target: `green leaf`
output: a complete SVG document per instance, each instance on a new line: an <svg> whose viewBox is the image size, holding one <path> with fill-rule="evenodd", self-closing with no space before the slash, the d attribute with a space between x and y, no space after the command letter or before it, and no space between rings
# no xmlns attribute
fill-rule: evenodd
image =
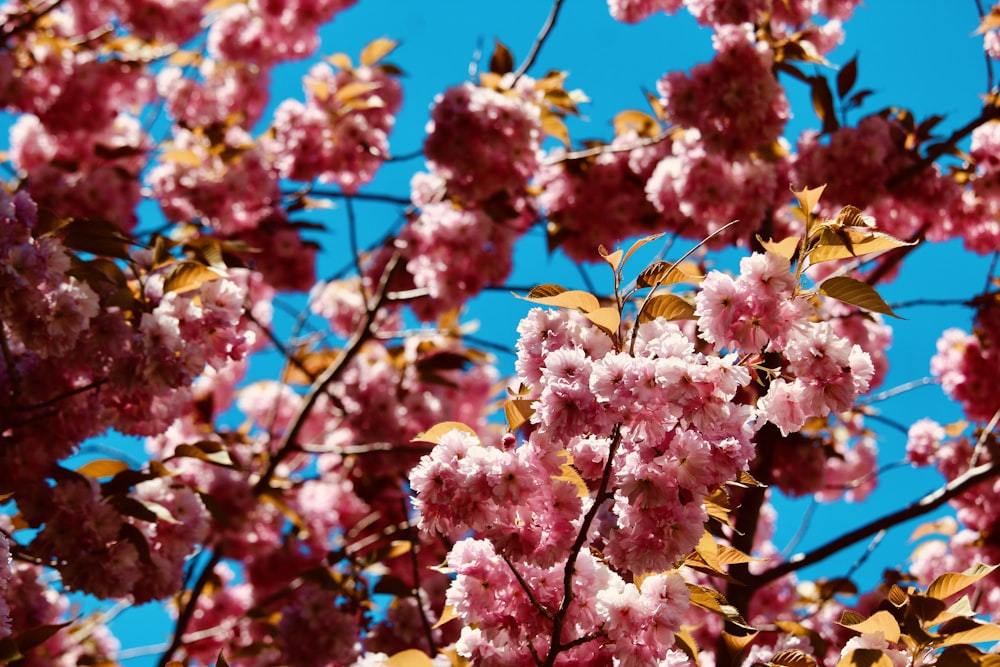
<svg viewBox="0 0 1000 667"><path fill-rule="evenodd" d="M865 283L846 276L837 276L826 280L820 285L819 292L825 295L859 307L863 309L888 315L900 319L904 319L895 314L874 288Z"/></svg>
<svg viewBox="0 0 1000 667"><path fill-rule="evenodd" d="M657 295L648 300L638 318L640 324L648 322L661 317L670 321L695 319L695 307L677 295L666 294L664 295Z"/></svg>

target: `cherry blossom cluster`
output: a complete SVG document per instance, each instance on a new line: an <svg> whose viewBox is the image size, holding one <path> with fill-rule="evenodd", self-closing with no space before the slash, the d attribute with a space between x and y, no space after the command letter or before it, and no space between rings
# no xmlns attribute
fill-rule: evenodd
<svg viewBox="0 0 1000 667"><path fill-rule="evenodd" d="M111 274L70 272L72 259L55 234L32 234L38 215L32 202L23 191L14 196L0 192L0 253L5 259L1 276L0 318L4 323L5 354L0 376L5 387L2 486L16 494L18 506L28 526L42 528L29 547L42 558L56 560L65 585L106 597L132 595L138 600L162 598L178 590L184 559L204 536L204 510L191 494L147 482L128 497L131 503L155 502L164 512L177 511L172 521L156 522L156 513L146 511L138 528L93 479L63 471L55 464L84 440L113 425L122 432L146 435L160 431L188 406L191 383L207 368L219 368L246 355L254 337L242 320L245 290L228 279L211 280L188 292L164 291L164 273L142 274L142 291L126 300ZM54 490L45 480L55 478Z"/></svg>
<svg viewBox="0 0 1000 667"><path fill-rule="evenodd" d="M636 23L658 12L672 14L685 7L700 24L717 29L734 25L767 23L774 39L793 38L804 48L819 54L826 54L842 40L842 22L850 17L861 0L780 0L608 0L609 11L616 20L631 23Z"/></svg>
<svg viewBox="0 0 1000 667"><path fill-rule="evenodd" d="M326 63L319 63L312 68L304 79L306 103L286 99L275 111L272 129L273 135L267 143L268 149L277 156L277 166L282 177L305 181L318 180L322 183L334 183L351 193L370 181L388 155L388 137L401 104L401 88L396 76L383 66L365 66L336 70Z"/></svg>
<svg viewBox="0 0 1000 667"><path fill-rule="evenodd" d="M197 77L192 76L179 66L168 66L159 71L156 77L157 92L165 100L168 112L178 123L191 128L206 128L216 125L232 124L234 120L244 128L252 127L262 116L268 100L269 73L266 68L240 63L215 60L207 58L201 61L197 69Z"/></svg>
<svg viewBox="0 0 1000 667"><path fill-rule="evenodd" d="M150 171L147 179L166 217L174 221L199 222L223 235L229 235L256 228L265 220L283 214L280 205L281 196L277 174L266 155L245 130L237 126L229 128L217 143L203 132L180 129L175 130L170 149Z"/></svg>
<svg viewBox="0 0 1000 667"><path fill-rule="evenodd" d="M745 467L754 456L753 433L769 420L785 435L800 430L808 419L848 410L868 388L875 371L869 356L856 344L839 337L827 322L813 322L814 306L800 296L788 260L769 252L743 259L737 278L711 271L695 298L699 335L716 353L705 355L677 325L659 318L639 325L627 353L585 316L566 310L532 310L519 327L517 375L529 392L518 401L532 405L526 440L519 444L510 433L498 443L484 443L470 430L451 430L409 475L421 529L455 539L470 534L450 551L448 564L458 575L447 599L468 626L456 647L465 657L526 661L531 654L546 655L556 641L594 659L604 649L621 659L627 643L636 660L662 660L671 646L648 637L629 642L614 627L617 613L640 614L639 627L645 627L648 605L637 599L646 589L622 590L613 584L621 574L638 575L672 569L700 540L707 515L702 500ZM561 572L581 572L580 545L600 550L605 590L590 594L591 600L616 602L600 621L579 619L569 590L563 590ZM840 446L841 460L816 472L825 483L811 491L835 497L871 469L876 451L870 439L859 438L854 447ZM752 373L737 354L780 353L782 364L755 405L746 402ZM666 595L679 606L654 624L672 639L687 599L674 593ZM513 602L501 610L484 604L483 593ZM862 499L874 482L850 486L853 499ZM556 613L565 615L569 635L558 635L562 621L551 621Z"/></svg>
<svg viewBox="0 0 1000 667"><path fill-rule="evenodd" d="M771 252L741 259L739 276L735 278L717 271L708 275L695 299L701 336L718 350L741 350L757 352L780 352L784 361L780 374L770 381L767 392L758 403L760 411L786 435L800 430L809 418L848 410L858 396L866 392L875 373L871 358L860 346L838 336L829 322L812 322L813 306L804 298L794 298L797 286L787 260Z"/></svg>
<svg viewBox="0 0 1000 667"><path fill-rule="evenodd" d="M679 72L668 73L657 85L668 120L684 127L697 129L707 150L731 158L739 158L778 139L790 112L783 88L776 80L771 70L773 55L764 43L754 43L754 36L741 26L719 28L712 39L716 54L711 62L695 66L689 75Z"/></svg>
<svg viewBox="0 0 1000 667"><path fill-rule="evenodd" d="M79 613L73 609L69 597L54 589L47 580L49 573L39 565L21 562L8 563L4 603L9 609L9 624L1 635L7 637L16 637L43 629L53 629L71 622ZM23 664L33 666L51 665L57 667L72 667L84 664L97 664L108 661L119 649L119 644L105 625L92 618L85 618L76 632L59 631L41 639L41 643L20 660Z"/></svg>
<svg viewBox="0 0 1000 667"><path fill-rule="evenodd" d="M406 517L406 493L400 482L425 449L405 452L411 437L454 415L486 430L483 412L498 378L486 358L445 337L426 337L395 348L370 340L311 409L304 412L305 398L287 384L262 380L232 391L245 369L232 368L203 379L193 389L196 404L217 396L210 404L213 417L230 409L229 397L253 429L242 433L221 429L209 434L203 411L191 410L146 444L149 452L171 469L170 482L212 498L211 518L205 517L206 543L242 566L242 584L228 583L201 597L189 631L207 635L184 648L189 657L211 663L222 649L244 648L251 657L229 661L236 666L294 663L312 656L347 665L357 656L361 624L367 628L365 646L376 651L411 646L402 643L408 634L423 637L422 615L433 612L412 607L416 600L400 599L398 608L377 624L368 619L356 596L315 579L330 564L362 594L368 584L348 566L331 559L331 547L346 549ZM420 589L424 604L442 608L447 578L432 572L415 575L408 558L400 558L381 573ZM184 454L184 446L207 439L226 451L232 463L224 465ZM274 463L273 487L258 482L292 428L298 428L293 453ZM441 563L440 547L431 541L418 554L422 568ZM282 621L274 626L250 609L279 613ZM214 571L223 583L233 577L226 565ZM453 640L454 628L435 633L445 644ZM326 624L336 617L339 631L332 634Z"/></svg>
<svg viewBox="0 0 1000 667"><path fill-rule="evenodd" d="M319 45L318 28L334 18L335 14L354 4L355 0L265 0L230 4L215 14L208 32L208 51L214 59L270 65L283 61L303 58L313 53Z"/></svg>
<svg viewBox="0 0 1000 667"><path fill-rule="evenodd" d="M1000 408L994 388L996 373L1000 368L1000 357L997 336L1000 331L1000 308L994 303L988 303L977 312L974 330L971 334L956 328L945 329L937 343L937 353L931 360L931 372L937 378L946 394L960 403L968 419L980 422L989 422Z"/></svg>
<svg viewBox="0 0 1000 667"><path fill-rule="evenodd" d="M661 229L663 222L660 215L647 198L644 189L658 162L670 152L671 142L665 140L625 151L626 147L639 146L641 142L637 132L629 131L617 136L606 151L590 158L565 160L565 151L558 149L551 152L546 163L541 166L534 182L542 190L537 199L550 225L550 235L564 253L575 261L591 261L598 246L612 247L624 238ZM591 224L594 219L604 220L602 225Z"/></svg>
<svg viewBox="0 0 1000 667"><path fill-rule="evenodd" d="M459 305L487 285L500 283L511 271L513 243L538 218L526 191L529 180L537 170L541 137L541 111L532 79L521 77L512 88L497 90L468 83L450 88L434 102L424 149L430 173L419 173L412 180L412 199L421 212L400 234L414 287L426 289L430 298L413 305L420 317L428 320Z"/></svg>
<svg viewBox="0 0 1000 667"><path fill-rule="evenodd" d="M976 563L995 562L1000 556L1000 546L995 535L996 517L1000 507L1000 491L994 481L986 481L955 497L949 504L955 509L955 518L948 517L934 525L934 538L920 543L912 555L911 573L926 585L945 572L963 571ZM907 457L915 466L934 465L947 481L954 480L972 467L992 462L995 456L990 447L977 444L965 436L953 437L938 423L926 418L917 421L909 429L907 444ZM993 585L979 585L977 599L982 613L993 615L1000 613L1000 594Z"/></svg>

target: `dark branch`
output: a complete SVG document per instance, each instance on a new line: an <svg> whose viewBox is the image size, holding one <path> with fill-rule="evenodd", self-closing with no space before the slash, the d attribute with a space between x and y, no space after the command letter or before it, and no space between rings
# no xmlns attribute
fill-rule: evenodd
<svg viewBox="0 0 1000 667"><path fill-rule="evenodd" d="M758 575L747 579L748 588L757 589L783 576L819 562L834 554L884 530L898 525L906 521L931 512L976 485L992 478L1000 476L1000 464L988 463L971 469L942 488L931 493L902 509L873 521L843 535L808 553L796 555L787 561Z"/></svg>

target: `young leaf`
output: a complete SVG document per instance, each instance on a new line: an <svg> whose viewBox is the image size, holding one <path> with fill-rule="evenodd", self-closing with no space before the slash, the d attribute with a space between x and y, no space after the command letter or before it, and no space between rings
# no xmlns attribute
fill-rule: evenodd
<svg viewBox="0 0 1000 667"><path fill-rule="evenodd" d="M341 53L336 53L324 58L325 61L337 68L345 71L349 71L353 69L353 63L351 59L347 54Z"/></svg>
<svg viewBox="0 0 1000 667"><path fill-rule="evenodd" d="M398 42L387 38L382 37L374 40L365 46L360 55L360 61L362 66L370 66L375 65L398 46Z"/></svg>
<svg viewBox="0 0 1000 667"><path fill-rule="evenodd" d="M816 188L804 188L800 191L792 190L804 213L811 214L816 206L825 189L826 183Z"/></svg>
<svg viewBox="0 0 1000 667"><path fill-rule="evenodd" d="M570 138L568 128L561 118L552 113L543 113L542 118L542 129L545 134L559 140L566 147L570 147Z"/></svg>
<svg viewBox="0 0 1000 667"><path fill-rule="evenodd" d="M463 423L455 421L445 421L437 424L426 431L421 433L412 439L413 442L427 442L435 445L440 444L440 440L443 436L456 430L464 432L472 436L478 440L478 435L472 428Z"/></svg>
<svg viewBox="0 0 1000 667"><path fill-rule="evenodd" d="M432 626L432 629L436 629L444 625L452 620L457 619L458 615L452 605L446 605L443 609L442 614L438 621Z"/></svg>
<svg viewBox="0 0 1000 667"><path fill-rule="evenodd" d="M723 594L711 588L689 583L687 585L690 592L690 603L700 608L720 616L737 626L746 630L755 631L742 617L736 607L729 603Z"/></svg>
<svg viewBox="0 0 1000 667"><path fill-rule="evenodd" d="M857 56L855 56L838 72L836 80L837 86L838 97L843 98L847 95L855 83L858 71Z"/></svg>
<svg viewBox="0 0 1000 667"><path fill-rule="evenodd" d="M846 276L837 276L828 279L821 284L819 289L820 293L870 311L876 312L902 319L895 314L874 288L865 283Z"/></svg>
<svg viewBox="0 0 1000 667"><path fill-rule="evenodd" d="M202 163L202 158L196 153L189 149L176 149L161 153L158 157L161 162L174 162L186 166L198 168Z"/></svg>
<svg viewBox="0 0 1000 667"><path fill-rule="evenodd" d="M613 252L614 253L609 253L603 245L600 245L598 249L599 254L604 258L616 273L617 273L623 257L624 251L620 249Z"/></svg>
<svg viewBox="0 0 1000 667"><path fill-rule="evenodd" d="M559 293L553 296L537 297L528 296L524 297L515 294L516 297L525 300L542 305L579 310L584 313L594 311L600 308L600 303L596 296L584 291L578 290L568 290Z"/></svg>
<svg viewBox="0 0 1000 667"><path fill-rule="evenodd" d="M526 298L531 299L549 297L557 295L569 291L565 288L554 284L543 284L534 287L530 290Z"/></svg>
<svg viewBox="0 0 1000 667"><path fill-rule="evenodd" d="M533 401L528 399L509 399L504 402L504 410L506 419L508 424L508 428L511 432L515 431L525 423L529 421L534 412L532 405Z"/></svg>
<svg viewBox="0 0 1000 667"><path fill-rule="evenodd" d="M182 261L176 265L165 280L163 288L164 293L174 292L183 293L198 289L204 283L224 277L224 272L194 261Z"/></svg>
<svg viewBox="0 0 1000 667"><path fill-rule="evenodd" d="M900 629L897 620L887 611L881 610L861 622L853 623L846 623L842 620L839 624L850 629L860 633L882 632L887 640L894 643L899 641L900 633Z"/></svg>
<svg viewBox="0 0 1000 667"><path fill-rule="evenodd" d="M990 566L978 563L962 573L946 573L939 576L932 582L927 591L928 596L938 599L944 599L979 581L997 569L998 565Z"/></svg>
<svg viewBox="0 0 1000 667"><path fill-rule="evenodd" d="M341 103L345 103L382 87L382 83L378 82L365 82L355 81L338 88L334 95L334 100Z"/></svg>
<svg viewBox="0 0 1000 667"><path fill-rule="evenodd" d="M855 649L841 658L835 667L893 667L894 664L891 659L880 650L876 649Z"/></svg>
<svg viewBox="0 0 1000 667"><path fill-rule="evenodd" d="M631 130L641 137L654 138L660 135L661 128L656 118L646 113L635 110L626 110L617 114L613 120L613 125L616 136L620 136Z"/></svg>
<svg viewBox="0 0 1000 667"><path fill-rule="evenodd" d="M388 667L434 667L434 661L423 652L417 649L407 649L396 653L385 660L384 664Z"/></svg>
<svg viewBox="0 0 1000 667"><path fill-rule="evenodd" d="M611 336L617 335L620 326L621 318L617 308L613 307L603 307L592 311L584 313L587 318Z"/></svg>
<svg viewBox="0 0 1000 667"><path fill-rule="evenodd" d="M815 113L822 122L821 134L829 134L837 130L840 126L836 117L833 96L826 78L822 76L815 76L810 78L812 101Z"/></svg>
<svg viewBox="0 0 1000 667"><path fill-rule="evenodd" d="M648 322L660 317L671 321L695 319L695 307L676 294L655 295L648 301L640 314L638 319L640 324Z"/></svg>
<svg viewBox="0 0 1000 667"><path fill-rule="evenodd" d="M628 261L633 253L648 243L655 241L663 237L665 233L659 233L644 237L636 241L629 249L626 253L623 259L623 263Z"/></svg>
<svg viewBox="0 0 1000 667"><path fill-rule="evenodd" d="M560 465L561 474L552 476L552 480L567 482L573 484L577 490L577 495L581 498L585 498L589 497L590 493L589 489L586 483L577 471L568 463Z"/></svg>
<svg viewBox="0 0 1000 667"><path fill-rule="evenodd" d="M914 246L916 242L906 242L884 233L876 231L864 231L856 229L834 229L827 227L822 230L815 248L809 252L810 263L815 264L827 261L857 257L876 252L884 251L906 246Z"/></svg>
<svg viewBox="0 0 1000 667"><path fill-rule="evenodd" d="M512 72L514 67L514 63L512 54L508 48L499 40L495 40L495 48L490 61L490 72L501 75Z"/></svg>
<svg viewBox="0 0 1000 667"><path fill-rule="evenodd" d="M120 472L129 469L129 465L119 460L109 459L99 459L85 464L78 468L77 472L88 477L96 478L111 477Z"/></svg>
<svg viewBox="0 0 1000 667"><path fill-rule="evenodd" d="M785 259L791 260L795 253L800 241L800 237L788 237L779 242L771 240L765 241L758 235L757 239L761 245L766 251L776 255Z"/></svg>
<svg viewBox="0 0 1000 667"><path fill-rule="evenodd" d="M666 261L656 261L644 269L636 278L636 286L640 288L651 287L657 285L662 285L682 283L699 284L704 278L696 264L692 262L683 262L679 264Z"/></svg>
<svg viewBox="0 0 1000 667"><path fill-rule="evenodd" d="M785 649L774 654L768 662L773 665L779 665L783 667L816 667L817 663L815 659L809 654L797 649Z"/></svg>
<svg viewBox="0 0 1000 667"><path fill-rule="evenodd" d="M962 644L971 644L1000 641L1000 626L987 623L979 623L971 619L959 618L944 624L938 629L938 634L942 636L941 646L950 646Z"/></svg>

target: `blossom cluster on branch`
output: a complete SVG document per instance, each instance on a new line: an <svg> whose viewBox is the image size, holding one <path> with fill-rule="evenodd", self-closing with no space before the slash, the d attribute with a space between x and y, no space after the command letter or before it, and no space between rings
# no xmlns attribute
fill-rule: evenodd
<svg viewBox="0 0 1000 667"><path fill-rule="evenodd" d="M608 0L610 16L627 23L687 10L711 35L713 58L647 83L649 108L616 114L613 137L576 143L569 132L589 100L562 69L542 72L535 60L568 4L559 0L521 64L500 40L477 75L442 88L429 109L419 168L402 196L375 194L370 185L394 154L389 141L404 102L406 44L376 36L358 54L320 53L320 30L355 0L9 0L0 4L0 106L12 117L0 204L0 662L16 665L117 665L127 657L107 625L124 607L159 601L174 615L158 665L318 666L605 665L844 667L993 664L978 645L1000 641L1000 598L989 578L998 562L1000 310L994 274L971 300L973 328L943 331L929 371L969 422L894 424L871 405L888 372L894 310L878 293L918 244L960 240L974 254L1000 253L1000 97L988 89L979 115L942 139L936 117L918 120L902 106L866 113L857 58L829 67L859 0ZM879 483L879 420L906 432L908 464L938 468L944 487L808 552L788 557L774 544L776 494L861 503ZM508 280L521 239L537 232L554 252L612 273L601 285L574 290L544 280L522 297L534 306L517 326L511 379L470 320L474 298ZM801 569L946 503L956 516L922 525L908 571L887 570L882 585L860 594L850 576L802 580ZM373 244L359 242L365 198L400 207L399 222ZM297 99L271 99L281 64L313 56ZM810 93L816 128L789 137L794 85ZM1000 57L998 4L979 23L987 59ZM107 431L144 439L141 462L103 445ZM330 235L349 249L344 273L317 266ZM720 269L711 252L734 246L744 255L733 272ZM71 609L70 594L85 594L105 605L86 615ZM674 262L678 238L698 244Z"/></svg>

